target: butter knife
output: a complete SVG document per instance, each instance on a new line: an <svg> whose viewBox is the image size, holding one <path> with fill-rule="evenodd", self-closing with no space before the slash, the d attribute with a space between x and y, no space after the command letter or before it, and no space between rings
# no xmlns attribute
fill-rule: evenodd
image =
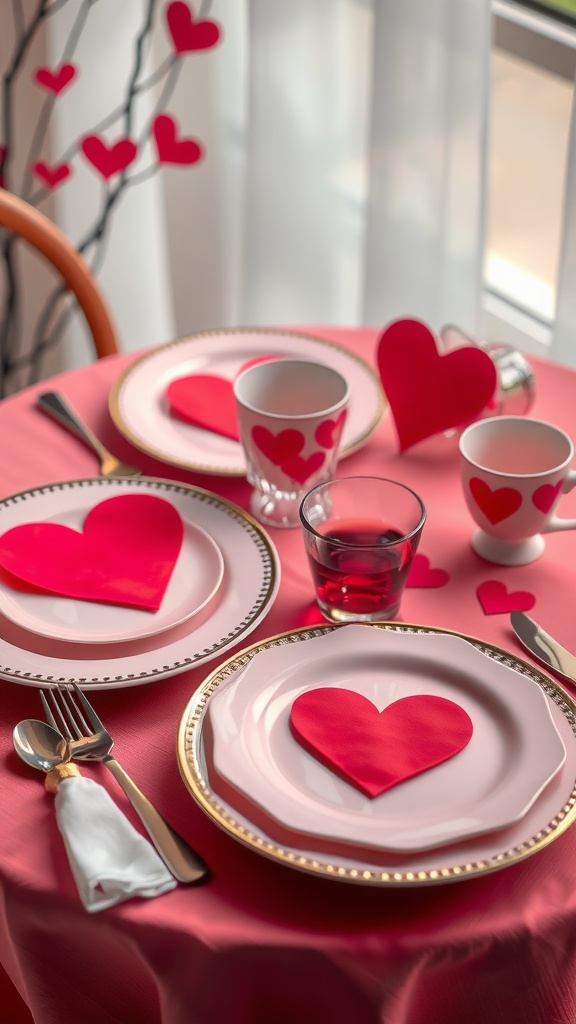
<svg viewBox="0 0 576 1024"><path fill-rule="evenodd" d="M576 685L576 657L563 647L525 613L518 611L513 611L510 618L512 626L518 638L525 648L541 663L572 683Z"/></svg>

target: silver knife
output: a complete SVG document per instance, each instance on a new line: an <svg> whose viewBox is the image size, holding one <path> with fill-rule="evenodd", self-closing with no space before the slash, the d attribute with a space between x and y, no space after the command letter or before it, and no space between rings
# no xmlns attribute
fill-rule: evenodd
<svg viewBox="0 0 576 1024"><path fill-rule="evenodd" d="M574 684L576 684L576 657L563 647L527 615L519 611L513 611L510 617L512 626L518 638L526 649L540 662Z"/></svg>

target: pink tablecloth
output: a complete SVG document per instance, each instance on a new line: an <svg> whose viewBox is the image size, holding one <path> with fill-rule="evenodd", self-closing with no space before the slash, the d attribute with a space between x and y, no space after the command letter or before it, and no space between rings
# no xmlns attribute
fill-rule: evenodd
<svg viewBox="0 0 576 1024"><path fill-rule="evenodd" d="M377 1024L573 1024L576 1019L576 833L573 828L532 857L503 871L451 885L397 890L341 884L292 871L241 846L215 826L195 804L182 783L175 758L177 727L190 695L212 666L149 685L97 693L97 706L115 738L118 758L175 827L189 839L214 869L212 881L199 888L180 887L155 901L133 901L91 917L79 902L56 825L52 798L12 751L11 730L18 719L41 716L36 689L0 683L0 960L6 972L0 1020L9 1024L31 1020L10 986L10 978L38 1024L106 1024L112 1022L151 1024ZM523 656L510 628L508 614L485 615L475 590L483 580L498 579L511 591L530 591L537 598L533 615L568 646L575 648L573 594L576 583L576 532L549 536L543 559L528 567L502 569L481 561L470 549L471 523L459 488L457 440L442 436L425 442L400 457L392 420L387 414L365 447L340 464L340 475L376 474L394 477L417 489L429 511L420 551L451 576L441 589L407 589L402 606L403 621L446 627L489 641ZM34 388L1 403L0 496L49 482L95 474L95 461L84 447L34 410ZM247 508L249 489L245 480L194 476L143 457L117 433L106 410L110 384L133 357L122 355L57 377L51 384L66 394L97 434L118 456L137 463L148 473L206 486ZM300 533L271 530L282 562L282 582L276 604L249 642L317 620ZM576 376L570 371L533 359L538 387L533 416L551 420L576 437ZM372 361L377 331L316 330ZM114 782L96 766L85 770L106 784L133 821L138 822ZM576 492L563 499L563 514L576 516Z"/></svg>

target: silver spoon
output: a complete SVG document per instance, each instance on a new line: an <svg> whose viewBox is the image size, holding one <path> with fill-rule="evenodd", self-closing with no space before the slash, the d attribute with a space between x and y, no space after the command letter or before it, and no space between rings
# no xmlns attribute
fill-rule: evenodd
<svg viewBox="0 0 576 1024"><path fill-rule="evenodd" d="M19 722L13 729L13 741L14 747L19 756L29 765L41 771L48 772L60 764L67 762L70 758L70 753L68 745L59 732L46 723L38 720L29 719Z"/></svg>

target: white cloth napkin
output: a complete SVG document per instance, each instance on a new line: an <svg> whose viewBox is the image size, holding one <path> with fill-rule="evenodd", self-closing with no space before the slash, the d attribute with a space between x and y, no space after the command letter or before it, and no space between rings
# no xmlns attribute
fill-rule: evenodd
<svg viewBox="0 0 576 1024"><path fill-rule="evenodd" d="M87 911L94 912L105 909L127 899L137 896L151 898L173 889L177 883L152 846L131 824L103 787L89 777L63 778L59 784L55 799L57 822L66 847L71 867L82 903Z"/></svg>

